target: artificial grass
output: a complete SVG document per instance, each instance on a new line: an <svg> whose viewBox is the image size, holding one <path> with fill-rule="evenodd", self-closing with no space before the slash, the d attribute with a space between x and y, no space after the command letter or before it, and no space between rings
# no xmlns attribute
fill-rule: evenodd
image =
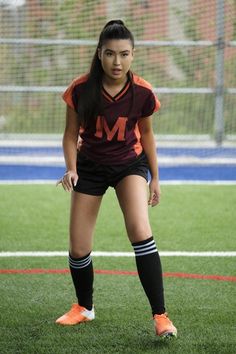
<svg viewBox="0 0 236 354"><path fill-rule="evenodd" d="M16 354L119 353L209 353L213 354L220 353L230 354L235 352L236 343L234 318L236 306L234 282L211 280L171 278L164 278L167 309L178 330L178 337L176 341L161 342L154 333L150 310L137 276L95 274L95 284L94 301L96 308L96 321L73 327L61 327L54 324L55 319L70 308L71 302L75 300L74 291L69 274L1 274L1 295L0 350L1 354ZM161 205L150 210L150 218L159 250L190 251L235 251L234 231L236 227L236 222L233 212L236 200L236 186L163 186ZM1 251L42 251L67 250L68 241L69 195L51 185L45 186L2 186L0 187L1 199L1 234L0 247ZM104 198L97 224L95 235L94 250L105 251L133 251L127 238L121 213L113 192L109 191ZM162 257L163 272L180 272L231 276L235 275L235 263L233 257ZM67 257L0 258L0 269L32 269L36 268L55 269L67 268ZM94 269L136 270L133 258L93 257Z"/></svg>
<svg viewBox="0 0 236 354"><path fill-rule="evenodd" d="M165 279L165 290L169 313L178 328L178 339L164 343L155 336L149 307L137 277L129 276L105 275L96 275L95 280L95 287L94 300L96 308L96 318L93 322L71 327L61 327L55 324L54 320L69 308L74 295L69 275L57 275L1 275L3 287L2 295L3 303L1 312L5 320L0 323L2 334L0 347L3 354L24 353L60 354L67 353L154 353L158 352L165 353L234 353L236 341L234 334L234 318L235 300L233 294L234 284L224 282L175 279Z"/></svg>
<svg viewBox="0 0 236 354"><path fill-rule="evenodd" d="M234 231L236 227L236 220L234 213L236 202L236 186L197 186L162 186L162 196L160 205L154 208L150 208L150 218L152 229L160 250L211 251L227 251L235 249ZM3 236L0 242L0 248L5 251L64 250L68 249L68 226L70 202L70 195L60 188L50 185L4 186L0 185L1 202L0 211L1 219L0 224ZM104 197L98 218L95 233L94 250L119 251L130 251L130 244L127 238L122 215L117 202L114 191L110 189Z"/></svg>

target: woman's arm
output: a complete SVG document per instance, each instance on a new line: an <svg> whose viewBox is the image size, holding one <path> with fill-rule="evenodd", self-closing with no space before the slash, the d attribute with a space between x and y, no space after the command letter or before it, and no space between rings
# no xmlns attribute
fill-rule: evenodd
<svg viewBox="0 0 236 354"><path fill-rule="evenodd" d="M66 167L67 171L61 180L59 180L57 184L62 183L63 188L67 191L72 191L74 185L76 185L78 178L76 166L77 158L77 147L79 132L79 126L78 121L77 114L71 107L67 105L66 118L66 124L64 133L63 138L63 148Z"/></svg>
<svg viewBox="0 0 236 354"><path fill-rule="evenodd" d="M161 193L160 189L158 169L156 146L152 125L152 117L149 117L140 119L138 124L141 137L141 143L148 160L151 177L151 182L150 180L149 189L150 193L148 201L149 205L153 206L157 205L160 201L160 197Z"/></svg>

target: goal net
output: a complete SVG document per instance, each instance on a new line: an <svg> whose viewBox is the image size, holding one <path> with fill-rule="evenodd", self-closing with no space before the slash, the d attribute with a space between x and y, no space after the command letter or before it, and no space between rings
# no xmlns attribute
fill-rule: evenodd
<svg viewBox="0 0 236 354"><path fill-rule="evenodd" d="M219 144L233 141L236 133L236 14L236 2L232 0L164 0L160 1L152 0L86 0L0 0L0 139L30 140L38 138L52 141L60 138L64 128L65 114L65 106L61 99L61 93L73 78L88 71L100 32L107 20L122 18L135 36L136 44L135 59L131 69L151 83L162 104L161 111L154 115L154 131L160 141L183 141L191 142L208 141Z"/></svg>

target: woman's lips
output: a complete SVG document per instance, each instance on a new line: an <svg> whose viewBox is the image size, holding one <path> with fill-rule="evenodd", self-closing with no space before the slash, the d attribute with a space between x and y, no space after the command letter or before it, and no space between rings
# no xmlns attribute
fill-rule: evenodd
<svg viewBox="0 0 236 354"><path fill-rule="evenodd" d="M112 69L112 73L115 75L119 75L120 74L122 70L120 69Z"/></svg>

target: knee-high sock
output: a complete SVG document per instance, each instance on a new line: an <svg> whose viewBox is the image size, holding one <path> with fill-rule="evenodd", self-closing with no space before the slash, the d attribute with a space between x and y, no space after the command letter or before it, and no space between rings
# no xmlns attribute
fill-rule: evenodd
<svg viewBox="0 0 236 354"><path fill-rule="evenodd" d="M137 268L140 280L146 294L150 303L153 315L156 314L161 314L165 312L163 283L161 261L156 246L155 240L151 237L146 240L135 243L131 243L134 249Z"/></svg>
<svg viewBox="0 0 236 354"><path fill-rule="evenodd" d="M78 301L79 305L84 307L89 310L91 310L93 305L93 283L94 277L92 260L90 252L89 254L81 258L73 258L69 253L69 264L70 270Z"/></svg>

